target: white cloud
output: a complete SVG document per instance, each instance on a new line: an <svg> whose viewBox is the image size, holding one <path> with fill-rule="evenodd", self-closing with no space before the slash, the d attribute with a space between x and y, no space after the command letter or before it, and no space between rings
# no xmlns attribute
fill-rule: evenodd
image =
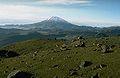
<svg viewBox="0 0 120 78"><path fill-rule="evenodd" d="M33 21L38 21L39 20L40 21L46 18L49 18L47 16L49 15L46 15L46 13L51 14L51 9L49 9L42 7L35 7L31 6L19 5L0 5L0 24L3 20L5 22L6 19L6 22L14 22L18 20L19 22L19 19L21 23L21 20L26 21L24 20Z"/></svg>
<svg viewBox="0 0 120 78"><path fill-rule="evenodd" d="M36 3L40 3L49 5L60 4L66 5L77 4L91 4L91 1L85 0L39 0L37 1L36 2Z"/></svg>
<svg viewBox="0 0 120 78"><path fill-rule="evenodd" d="M45 4L50 5L58 4L65 5L78 4L91 4L92 2L92 0L0 0L0 4L35 4L33 3L38 4L40 4L47 5Z"/></svg>
<svg viewBox="0 0 120 78"><path fill-rule="evenodd" d="M66 15L68 14L65 14L69 12L67 10L66 13L64 9L53 8L49 7L44 7L40 6L40 7L25 5L7 5L3 4L5 5L0 5L0 24L6 24L19 23L17 24L28 23L39 22L49 18L52 16L57 16L63 17Z"/></svg>

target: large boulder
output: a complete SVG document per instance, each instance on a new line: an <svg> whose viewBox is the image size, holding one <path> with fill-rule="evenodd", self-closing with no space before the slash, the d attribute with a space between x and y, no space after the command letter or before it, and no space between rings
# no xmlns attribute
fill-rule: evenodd
<svg viewBox="0 0 120 78"><path fill-rule="evenodd" d="M12 72L6 77L9 78L31 78L32 76L32 74L30 73L18 70L16 70Z"/></svg>
<svg viewBox="0 0 120 78"><path fill-rule="evenodd" d="M6 58L18 56L19 54L13 51L4 50L0 50L0 57L5 57Z"/></svg>

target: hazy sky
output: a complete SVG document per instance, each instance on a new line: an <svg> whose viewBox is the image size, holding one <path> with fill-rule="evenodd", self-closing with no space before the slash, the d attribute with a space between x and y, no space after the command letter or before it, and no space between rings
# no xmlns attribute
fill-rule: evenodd
<svg viewBox="0 0 120 78"><path fill-rule="evenodd" d="M0 0L0 24L21 24L30 23L39 22L46 19L50 18L52 16L58 16L65 19L66 20L75 24L81 25L85 25L102 26L107 26L116 25L120 25L120 0Z"/></svg>

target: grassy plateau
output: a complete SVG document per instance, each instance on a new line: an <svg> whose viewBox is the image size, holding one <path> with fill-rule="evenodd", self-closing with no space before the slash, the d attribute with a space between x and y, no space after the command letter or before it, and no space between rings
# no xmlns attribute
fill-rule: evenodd
<svg viewBox="0 0 120 78"><path fill-rule="evenodd" d="M24 42L19 42L4 46L5 47L0 48L0 51L4 50L14 52L20 55L13 57L0 57L0 78L8 78L6 77L10 74L9 73L15 70L20 70L32 73L33 74L33 78L120 78L120 37L106 37L104 38L85 38L74 41L73 40L75 39L67 40L42 40L38 39L23 41ZM98 46L99 44L104 45L106 45L110 47L110 51L105 53L101 52L101 48ZM78 41L86 43L85 44L85 47L78 47L80 46L75 47L74 45L78 44L80 42ZM81 64L85 62L86 61L90 63L88 65L86 62L86 66L81 67Z"/></svg>

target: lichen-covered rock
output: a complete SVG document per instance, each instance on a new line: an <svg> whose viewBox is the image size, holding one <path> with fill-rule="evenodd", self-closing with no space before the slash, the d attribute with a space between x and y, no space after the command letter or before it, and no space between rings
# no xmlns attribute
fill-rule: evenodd
<svg viewBox="0 0 120 78"><path fill-rule="evenodd" d="M101 52L105 53L108 52L108 48L109 49L107 45L102 45L101 48Z"/></svg>

